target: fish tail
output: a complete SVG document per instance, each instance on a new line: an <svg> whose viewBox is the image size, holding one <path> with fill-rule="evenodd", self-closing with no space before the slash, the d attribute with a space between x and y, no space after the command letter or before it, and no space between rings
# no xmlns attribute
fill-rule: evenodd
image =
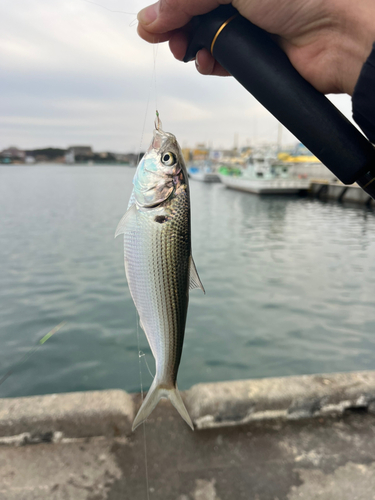
<svg viewBox="0 0 375 500"><path fill-rule="evenodd" d="M132 428L133 432L143 421L145 421L155 408L161 398L165 398L169 399L186 423L194 430L193 424L178 390L177 386L169 388L159 382L155 378L134 420Z"/></svg>
<svg viewBox="0 0 375 500"><path fill-rule="evenodd" d="M172 389L168 391L168 398L176 409L180 415L190 427L193 431L194 429L193 424L190 417L188 412L181 397L180 393L177 387L177 386L172 388Z"/></svg>

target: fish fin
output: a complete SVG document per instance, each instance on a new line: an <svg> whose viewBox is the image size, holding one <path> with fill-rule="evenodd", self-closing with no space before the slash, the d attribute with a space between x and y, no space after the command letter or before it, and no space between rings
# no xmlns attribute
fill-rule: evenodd
<svg viewBox="0 0 375 500"><path fill-rule="evenodd" d="M155 408L161 398L165 398L169 399L186 423L194 430L193 424L176 386L169 389L157 382L155 378L134 420L132 428L133 431L143 422L145 421Z"/></svg>
<svg viewBox="0 0 375 500"><path fill-rule="evenodd" d="M133 214L136 209L136 205L134 204L129 208L121 219L117 227L115 234L115 238L119 235L124 233L126 229L128 218Z"/></svg>
<svg viewBox="0 0 375 500"><path fill-rule="evenodd" d="M127 210L129 210L130 209L132 205L136 203L136 198L134 190L134 187L133 189L128 203Z"/></svg>
<svg viewBox="0 0 375 500"><path fill-rule="evenodd" d="M191 290L196 288L200 288L205 294L205 290L201 281L198 274L192 255L190 258L190 276L189 289Z"/></svg>
<svg viewBox="0 0 375 500"><path fill-rule="evenodd" d="M187 423L192 430L194 430L194 427L188 412L181 397L180 393L178 390L177 386L172 389L168 391L168 398L176 409L185 422Z"/></svg>

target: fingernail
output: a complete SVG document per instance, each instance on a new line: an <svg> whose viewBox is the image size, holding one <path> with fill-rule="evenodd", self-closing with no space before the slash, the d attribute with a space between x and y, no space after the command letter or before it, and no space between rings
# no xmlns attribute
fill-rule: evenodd
<svg viewBox="0 0 375 500"><path fill-rule="evenodd" d="M196 68L199 72L200 70L200 61L199 63L200 55L200 51L201 53L200 49L196 54L195 61Z"/></svg>
<svg viewBox="0 0 375 500"><path fill-rule="evenodd" d="M137 17L139 22L144 25L148 25L155 21L157 19L158 13L158 3L156 3L143 9L138 13Z"/></svg>

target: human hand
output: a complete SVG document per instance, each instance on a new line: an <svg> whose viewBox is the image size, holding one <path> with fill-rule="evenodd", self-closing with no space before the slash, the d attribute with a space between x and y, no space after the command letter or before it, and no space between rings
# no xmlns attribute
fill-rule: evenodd
<svg viewBox="0 0 375 500"><path fill-rule="evenodd" d="M298 72L318 90L323 93L347 93L352 95L362 67L371 51L375 38L375 2L371 0L312 0L239 0L233 0L232 5L246 18L261 28L276 36L277 40ZM145 40L152 43L168 41L173 55L180 60L184 57L188 42L186 32L186 27L193 16L204 14L229 1L225 0L159 0L159 2L143 9L138 15L138 33ZM201 74L223 76L228 74L214 59L205 48L197 53L196 62L197 69Z"/></svg>

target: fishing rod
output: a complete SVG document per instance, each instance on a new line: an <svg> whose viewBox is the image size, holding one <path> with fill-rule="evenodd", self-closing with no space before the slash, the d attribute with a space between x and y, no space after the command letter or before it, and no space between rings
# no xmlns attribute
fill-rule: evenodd
<svg viewBox="0 0 375 500"><path fill-rule="evenodd" d="M193 18L191 25L190 38L184 62L194 59L198 51L203 48L208 49L216 60L294 135L342 182L347 185L356 183L370 196L375 199L375 148L331 102L302 77L292 65L287 56L269 34L246 19L231 5L221 6L207 14Z"/></svg>

